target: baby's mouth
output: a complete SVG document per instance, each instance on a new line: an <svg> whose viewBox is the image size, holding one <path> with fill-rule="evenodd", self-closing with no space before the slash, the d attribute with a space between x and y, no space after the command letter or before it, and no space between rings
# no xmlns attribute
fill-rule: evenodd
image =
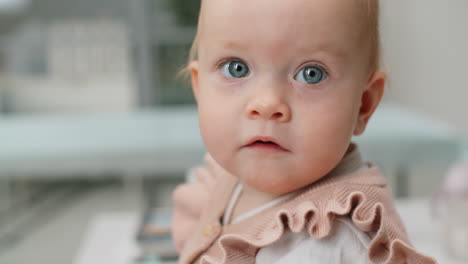
<svg viewBox="0 0 468 264"><path fill-rule="evenodd" d="M258 139L254 138L250 143L246 145L246 147L257 150L262 151L279 151L283 152L288 150L284 148L273 140L274 139L270 140L269 138L262 139Z"/></svg>
<svg viewBox="0 0 468 264"><path fill-rule="evenodd" d="M261 145L259 146L264 145L269 145L273 147L276 146L280 146L274 142L270 141L264 141L258 140L254 142L249 145L250 146Z"/></svg>

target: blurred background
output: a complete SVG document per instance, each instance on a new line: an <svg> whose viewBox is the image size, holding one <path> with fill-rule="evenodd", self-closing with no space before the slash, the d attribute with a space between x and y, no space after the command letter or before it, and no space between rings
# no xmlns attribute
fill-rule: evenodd
<svg viewBox="0 0 468 264"><path fill-rule="evenodd" d="M174 260L166 225L170 222L171 192L176 185L184 181L190 168L201 162L204 150L198 131L195 105L189 84L177 76L186 61L195 30L199 1L171 0L0 0L0 264L25 263L157 263ZM383 104L377 112L364 136L356 138L366 158L379 164L387 177L412 235L420 247L444 256L450 247L438 240L439 233L426 233L436 224L431 214L433 197L443 197L448 168L466 159L468 152L465 141L468 136L466 70L468 37L466 33L468 2L461 0L444 1L428 0L382 1L382 34L385 56L385 68L390 78ZM468 245L468 231L465 231L464 243Z"/></svg>

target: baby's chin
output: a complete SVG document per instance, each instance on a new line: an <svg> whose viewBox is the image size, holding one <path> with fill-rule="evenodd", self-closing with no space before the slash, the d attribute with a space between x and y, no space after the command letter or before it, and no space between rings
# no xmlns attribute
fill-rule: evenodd
<svg viewBox="0 0 468 264"><path fill-rule="evenodd" d="M254 170L244 171L240 171L236 174L242 184L246 185L257 190L261 192L277 195L283 195L297 190L307 186L318 180L323 177L311 177L309 173L308 175L303 174L297 175L290 172L283 172L276 170L267 170L263 169L258 171Z"/></svg>

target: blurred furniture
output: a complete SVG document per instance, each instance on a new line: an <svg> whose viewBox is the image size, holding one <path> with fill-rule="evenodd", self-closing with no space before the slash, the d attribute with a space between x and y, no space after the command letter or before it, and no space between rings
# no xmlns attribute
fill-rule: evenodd
<svg viewBox="0 0 468 264"><path fill-rule="evenodd" d="M183 175L186 169L201 161L204 150L198 131L196 112L194 108L163 108L130 113L109 114L65 115L58 114L43 116L8 116L0 117L0 171L0 177L36 178L41 177L95 177L101 174L147 174L158 175L179 173Z"/></svg>
<svg viewBox="0 0 468 264"><path fill-rule="evenodd" d="M8 111L17 113L58 112L91 112L114 111L127 112L135 109L138 104L137 85L132 67L131 48L128 25L121 19L109 17L92 18L60 19L46 22L23 23L16 33L9 38L10 44L7 54L7 60L9 69L7 76L8 84L4 91L8 97Z"/></svg>
<svg viewBox="0 0 468 264"><path fill-rule="evenodd" d="M140 222L135 212L121 213L104 212L98 215L92 220L88 231L85 235L75 260L74 264L112 263L116 264L120 263L124 264L131 263L139 253L136 240L136 235ZM455 260L448 256L442 244L440 234L441 228L438 222L434 221L431 215L430 204L428 199L425 198L421 199L409 199L397 200L396 205L407 228L411 240L416 249L435 258L439 263L450 264L461 264L465 262ZM119 233L114 231L119 229Z"/></svg>
<svg viewBox="0 0 468 264"><path fill-rule="evenodd" d="M153 175L176 174L183 176L187 169L201 162L204 149L199 133L196 109L192 107L166 107L129 113L73 115L0 116L0 177L16 178L61 177L97 177L102 174L135 175L149 174ZM393 104L384 104L379 109L370 123L365 135L354 139L360 146L366 159L377 162L381 166L397 196L423 195L432 193L436 190L442 175L451 163L458 159L461 151L459 139L453 131L425 117Z"/></svg>

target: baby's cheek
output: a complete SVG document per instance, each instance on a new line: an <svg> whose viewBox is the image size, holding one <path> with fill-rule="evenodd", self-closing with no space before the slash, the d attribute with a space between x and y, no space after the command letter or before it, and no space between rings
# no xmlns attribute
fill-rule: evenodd
<svg viewBox="0 0 468 264"><path fill-rule="evenodd" d="M200 130L206 149L211 155L214 160L220 165L227 170L232 173L227 165L232 162L233 159L230 154L230 150L233 148L232 143L233 139L231 138L230 131L227 131L221 122L213 121L211 120L206 120L204 121L200 120Z"/></svg>

